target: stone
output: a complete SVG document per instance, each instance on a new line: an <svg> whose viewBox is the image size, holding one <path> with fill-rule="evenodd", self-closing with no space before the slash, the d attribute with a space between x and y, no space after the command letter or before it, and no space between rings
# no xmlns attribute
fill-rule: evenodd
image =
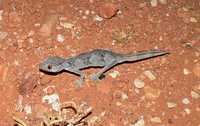
<svg viewBox="0 0 200 126"><path fill-rule="evenodd" d="M101 5L99 9L99 14L102 18L109 19L116 15L119 9L119 7L115 4L111 3L107 3L102 5Z"/></svg>
<svg viewBox="0 0 200 126"><path fill-rule="evenodd" d="M48 18L47 19L43 25L41 27L39 31L40 35L44 36L45 37L49 37L51 34L54 26L55 26L58 19L58 16L56 15L52 15Z"/></svg>
<svg viewBox="0 0 200 126"><path fill-rule="evenodd" d="M182 103L186 105L190 103L189 99L188 98L184 98L182 101Z"/></svg>
<svg viewBox="0 0 200 126"><path fill-rule="evenodd" d="M136 78L134 81L134 86L139 89L143 88L145 85L144 81Z"/></svg>
<svg viewBox="0 0 200 126"><path fill-rule="evenodd" d="M0 31L0 41L5 39L8 35L8 33L6 32Z"/></svg>
<svg viewBox="0 0 200 126"><path fill-rule="evenodd" d="M153 100L157 99L160 95L161 92L160 89L156 89L149 86L145 86L147 87L144 87L145 98L152 100Z"/></svg>
<svg viewBox="0 0 200 126"><path fill-rule="evenodd" d="M156 79L155 75L151 72L153 71L148 70L146 71L144 71L144 75L148 77L151 81Z"/></svg>
<svg viewBox="0 0 200 126"><path fill-rule="evenodd" d="M115 78L119 76L121 74L117 71L112 71L114 72L109 73L109 77L110 76L113 78Z"/></svg>
<svg viewBox="0 0 200 126"><path fill-rule="evenodd" d="M195 99L196 99L200 98L200 94L196 93L198 92L192 91L191 92L191 97Z"/></svg>
<svg viewBox="0 0 200 126"><path fill-rule="evenodd" d="M57 37L57 41L62 43L62 41L63 43L65 39L63 35L62 34L58 34Z"/></svg>
<svg viewBox="0 0 200 126"><path fill-rule="evenodd" d="M134 122L134 123L129 126L145 126L145 124L144 117L142 115L140 118L135 121Z"/></svg>
<svg viewBox="0 0 200 126"><path fill-rule="evenodd" d="M167 107L169 108L173 108L177 106L177 104L173 102L167 102Z"/></svg>
<svg viewBox="0 0 200 126"><path fill-rule="evenodd" d="M156 0L151 0L150 3L152 7L156 7L158 5L158 1Z"/></svg>
<svg viewBox="0 0 200 126"><path fill-rule="evenodd" d="M160 3L164 5L167 4L167 0L159 0Z"/></svg>

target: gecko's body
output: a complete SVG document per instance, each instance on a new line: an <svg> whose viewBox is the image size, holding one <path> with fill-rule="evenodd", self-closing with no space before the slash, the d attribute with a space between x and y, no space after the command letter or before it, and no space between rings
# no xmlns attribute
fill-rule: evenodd
<svg viewBox="0 0 200 126"><path fill-rule="evenodd" d="M82 69L90 67L103 67L98 73L94 74L91 78L93 80L98 80L101 75L108 70L114 66L120 63L127 62L132 62L140 60L146 59L163 55L168 54L168 52L157 50L148 51L135 53L131 54L121 54L112 52L112 51L100 49L95 49L95 50L80 54L80 55L66 59L59 57L56 56L52 57L48 57L44 62L39 65L39 69L42 71L54 73L57 73L62 71L65 70L78 75L80 76L79 84L81 85L84 79L84 73L80 70Z"/></svg>

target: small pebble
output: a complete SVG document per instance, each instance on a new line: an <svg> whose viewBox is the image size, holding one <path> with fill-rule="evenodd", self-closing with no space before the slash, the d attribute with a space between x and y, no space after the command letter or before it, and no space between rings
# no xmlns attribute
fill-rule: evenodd
<svg viewBox="0 0 200 126"><path fill-rule="evenodd" d="M63 43L65 39L63 35L59 34L57 36L57 41L62 43L62 41Z"/></svg>
<svg viewBox="0 0 200 126"><path fill-rule="evenodd" d="M83 15L85 16L82 16L82 19L87 19L87 16Z"/></svg>
<svg viewBox="0 0 200 126"><path fill-rule="evenodd" d="M188 98L184 98L182 101L182 103L186 105L190 103L189 99Z"/></svg>
<svg viewBox="0 0 200 126"><path fill-rule="evenodd" d="M74 24L67 22L60 22L60 25L65 29L72 29L74 26Z"/></svg>
<svg viewBox="0 0 200 126"><path fill-rule="evenodd" d="M0 10L0 22L3 18L3 10Z"/></svg>
<svg viewBox="0 0 200 126"><path fill-rule="evenodd" d="M25 105L24 108L24 112L27 114L31 114L32 113L32 109L30 105Z"/></svg>
<svg viewBox="0 0 200 126"><path fill-rule="evenodd" d="M190 71L188 69L184 68L183 71L184 75L189 75L190 73Z"/></svg>
<svg viewBox="0 0 200 126"><path fill-rule="evenodd" d="M95 15L94 17L94 21L98 21L99 22L103 21L103 18L98 15Z"/></svg>
<svg viewBox="0 0 200 126"><path fill-rule="evenodd" d="M156 79L155 75L150 71L148 70L146 71L144 71L144 75L148 77L151 81Z"/></svg>
<svg viewBox="0 0 200 126"><path fill-rule="evenodd" d="M115 78L119 76L120 75L118 71L114 71L110 73L109 72L109 76L112 76L110 77Z"/></svg>
<svg viewBox="0 0 200 126"><path fill-rule="evenodd" d="M167 4L167 0L159 0L160 3L164 5Z"/></svg>
<svg viewBox="0 0 200 126"><path fill-rule="evenodd" d="M136 88L134 91L135 91L135 93L139 94L140 92L140 90Z"/></svg>
<svg viewBox="0 0 200 126"><path fill-rule="evenodd" d="M150 3L152 7L156 7L158 5L158 1L156 0L151 0Z"/></svg>
<svg viewBox="0 0 200 126"><path fill-rule="evenodd" d="M200 95L194 91L191 91L191 97L195 99L196 99L200 98Z"/></svg>
<svg viewBox="0 0 200 126"><path fill-rule="evenodd" d="M134 123L129 126L145 126L145 124L144 117L142 115L140 118L135 121L134 122Z"/></svg>
<svg viewBox="0 0 200 126"><path fill-rule="evenodd" d="M116 102L116 106L121 106L123 104L120 102Z"/></svg>
<svg viewBox="0 0 200 126"><path fill-rule="evenodd" d="M160 117L154 117L150 119L151 122L156 123L161 123L161 121Z"/></svg>
<svg viewBox="0 0 200 126"><path fill-rule="evenodd" d="M173 102L167 102L167 107L169 108L173 108L177 106L177 104Z"/></svg>
<svg viewBox="0 0 200 126"><path fill-rule="evenodd" d="M8 33L6 32L0 31L0 40L1 40L5 39L8 35Z"/></svg>
<svg viewBox="0 0 200 126"><path fill-rule="evenodd" d="M123 101L128 99L128 95L126 93L122 92L121 96L122 100Z"/></svg>
<svg viewBox="0 0 200 126"><path fill-rule="evenodd" d="M110 3L105 3L107 4L102 4L99 9L99 14L102 18L109 19L116 15L119 9L119 8L116 4Z"/></svg>
<svg viewBox="0 0 200 126"><path fill-rule="evenodd" d="M185 114L190 114L191 112L192 111L188 108L186 108L183 110L187 113Z"/></svg>
<svg viewBox="0 0 200 126"><path fill-rule="evenodd" d="M135 87L140 89L144 87L145 85L144 81L143 81L139 79L135 79L134 82Z"/></svg>
<svg viewBox="0 0 200 126"><path fill-rule="evenodd" d="M195 23L197 23L198 22L196 18L192 17L190 17L190 22Z"/></svg>
<svg viewBox="0 0 200 126"><path fill-rule="evenodd" d="M90 13L89 9L88 11L87 9L85 12L85 15L89 15Z"/></svg>

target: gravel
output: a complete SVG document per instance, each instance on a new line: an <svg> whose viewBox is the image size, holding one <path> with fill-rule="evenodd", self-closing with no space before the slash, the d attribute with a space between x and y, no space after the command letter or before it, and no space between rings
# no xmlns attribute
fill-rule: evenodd
<svg viewBox="0 0 200 126"><path fill-rule="evenodd" d="M189 99L188 98L184 98L182 101L182 103L186 105L190 103Z"/></svg>
<svg viewBox="0 0 200 126"><path fill-rule="evenodd" d="M145 85L144 81L139 79L135 79L134 81L134 85L135 87L140 89L144 87Z"/></svg>

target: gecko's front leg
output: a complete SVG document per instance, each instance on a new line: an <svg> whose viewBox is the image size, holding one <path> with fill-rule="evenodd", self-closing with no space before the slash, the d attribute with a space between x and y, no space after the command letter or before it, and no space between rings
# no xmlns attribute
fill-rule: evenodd
<svg viewBox="0 0 200 126"><path fill-rule="evenodd" d="M78 69L72 68L68 68L64 69L75 74L79 75L80 77L80 79L78 80L76 80L76 85L77 87L81 87L83 84L85 77L84 73Z"/></svg>

